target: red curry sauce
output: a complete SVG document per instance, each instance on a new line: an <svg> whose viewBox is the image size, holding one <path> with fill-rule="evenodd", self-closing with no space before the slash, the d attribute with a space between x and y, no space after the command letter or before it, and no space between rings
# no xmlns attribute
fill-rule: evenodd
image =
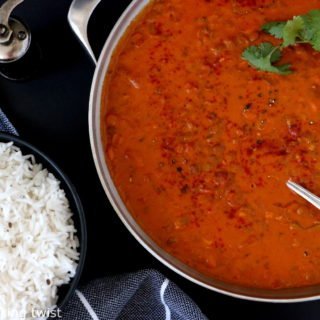
<svg viewBox="0 0 320 320"><path fill-rule="evenodd" d="M104 112L102 123L108 165L118 189L127 207L145 231L164 249L190 266L209 276L234 283L263 288L281 288L302 286L320 283L320 212L288 189L285 184L289 178L320 195L320 54L308 46L301 45L285 49L284 62L293 62L294 73L286 77L255 70L240 58L245 47L265 41L278 41L259 31L263 23L276 20L286 20L320 7L320 0L158 0L151 3L129 30L116 51L105 83Z"/></svg>

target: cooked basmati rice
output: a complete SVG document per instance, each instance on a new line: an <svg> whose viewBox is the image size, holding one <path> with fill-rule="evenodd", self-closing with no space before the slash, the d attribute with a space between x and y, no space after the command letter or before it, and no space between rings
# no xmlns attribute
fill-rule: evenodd
<svg viewBox="0 0 320 320"><path fill-rule="evenodd" d="M79 245L68 201L56 178L39 164L35 163L35 158L31 155L23 155L20 149L11 143L0 143L0 319L18 319L17 315L23 318L29 319L34 310L47 310L55 306L57 299L57 288L63 284L67 284L75 274L79 255L77 249Z"/></svg>

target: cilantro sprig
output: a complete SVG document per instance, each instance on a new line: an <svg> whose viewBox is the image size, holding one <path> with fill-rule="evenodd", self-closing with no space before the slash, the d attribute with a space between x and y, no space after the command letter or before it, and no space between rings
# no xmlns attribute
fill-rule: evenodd
<svg viewBox="0 0 320 320"><path fill-rule="evenodd" d="M273 72L282 75L287 75L291 73L290 66L292 66L288 64L284 64L280 66L272 65L277 62L281 59L281 51L279 47L274 47L271 43L265 42L257 46L252 46L246 49L243 53L243 58L248 61L249 61L252 66L263 71Z"/></svg>
<svg viewBox="0 0 320 320"><path fill-rule="evenodd" d="M283 49L289 46L293 46L299 44L308 44L312 46L315 51L320 51L320 10L313 10L306 14L293 17L293 19L286 21L277 21L266 23L260 29L276 38L283 40L282 45L276 46L268 42L261 43L259 46L250 46L243 52L242 56L244 60L248 61L251 66L259 70L276 73L282 75L292 74L291 65L289 64L278 65L281 59Z"/></svg>

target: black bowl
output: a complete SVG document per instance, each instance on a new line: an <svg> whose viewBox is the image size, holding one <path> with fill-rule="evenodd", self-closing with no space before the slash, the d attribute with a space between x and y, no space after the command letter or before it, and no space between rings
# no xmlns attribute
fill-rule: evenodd
<svg viewBox="0 0 320 320"><path fill-rule="evenodd" d="M85 216L83 208L79 197L75 188L69 179L55 163L42 152L32 145L15 136L0 132L0 142L8 143L9 142L13 142L15 146L19 147L24 155L33 154L37 163L40 163L60 181L60 187L64 190L72 211L74 223L77 230L77 236L79 239L80 246L78 250L80 255L76 272L70 283L62 286L58 288L58 294L59 296L57 304L57 308L62 308L73 294L79 282L81 275L84 266L87 246L87 234Z"/></svg>

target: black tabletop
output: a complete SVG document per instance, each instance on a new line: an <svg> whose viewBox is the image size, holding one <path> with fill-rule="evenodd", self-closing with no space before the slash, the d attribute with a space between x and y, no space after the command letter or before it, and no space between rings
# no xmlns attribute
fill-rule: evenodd
<svg viewBox="0 0 320 320"><path fill-rule="evenodd" d="M88 228L88 256L82 279L82 284L95 278L117 273L129 272L144 268L156 268L180 286L200 307L209 319L227 319L232 316L248 319L320 319L320 302L292 304L278 304L257 303L234 299L202 288L177 275L161 264L139 245L122 224L113 210L100 184L93 162L89 143L87 114L91 82L94 70L94 65L68 26L67 14L71 1L41 0L27 0L15 11L16 15L24 19L31 29L34 38L40 46L43 58L39 71L30 80L22 82L13 82L0 77L0 106L16 127L22 138L34 144L49 155L67 174L76 186L82 200L86 213ZM130 0L102 0L90 22L89 35L94 51L98 54L110 30Z"/></svg>

